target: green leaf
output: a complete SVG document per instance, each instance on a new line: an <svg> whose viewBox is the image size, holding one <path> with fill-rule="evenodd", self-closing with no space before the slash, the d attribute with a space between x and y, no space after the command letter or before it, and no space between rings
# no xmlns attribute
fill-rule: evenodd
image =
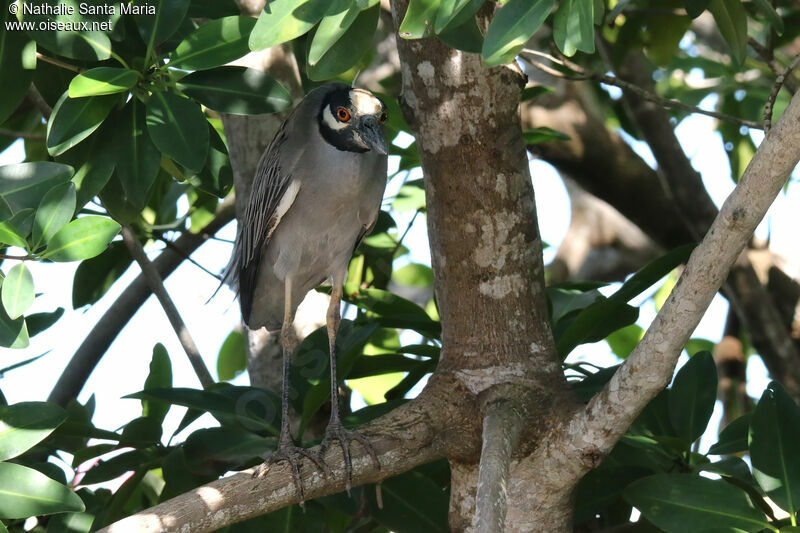
<svg viewBox="0 0 800 533"><path fill-rule="evenodd" d="M135 86L139 79L140 75L137 71L122 68L106 67L97 67L79 74L71 81L68 91L68 97L73 98L113 94L125 91Z"/></svg>
<svg viewBox="0 0 800 533"><path fill-rule="evenodd" d="M571 57L579 50L588 53L595 52L594 39L594 2L583 0L561 0L553 22L554 27L553 32L555 42L558 47L566 56Z"/></svg>
<svg viewBox="0 0 800 533"><path fill-rule="evenodd" d="M754 411L750 422L749 439L749 448L755 478L770 498L785 511L793 514L800 506L800 409L780 384L772 381L764 392Z"/></svg>
<svg viewBox="0 0 800 533"><path fill-rule="evenodd" d="M81 484L88 485L108 481L119 477L127 473L141 468L143 464L152 460L152 454L145 450L136 449L115 456L111 458L101 461L91 467L81 480Z"/></svg>
<svg viewBox="0 0 800 533"><path fill-rule="evenodd" d="M36 250L71 220L76 208L76 191L74 183L67 183L53 188L44 196L35 214L32 232L32 249Z"/></svg>
<svg viewBox="0 0 800 533"><path fill-rule="evenodd" d="M411 263L394 271L392 275L392 280L401 285L417 287L430 287L433 285L434 277L433 271L429 266L415 263Z"/></svg>
<svg viewBox="0 0 800 533"><path fill-rule="evenodd" d="M634 482L625 489L624 496L627 501L638 509L647 520L667 532L698 533L714 528L737 528L749 532L757 532L765 528L772 529L763 513L755 508L745 492L722 480L713 480L689 474L656 474Z"/></svg>
<svg viewBox="0 0 800 533"><path fill-rule="evenodd" d="M752 414L748 413L732 421L720 432L718 442L711 446L708 453L713 455L734 454L748 451L748 442L749 426Z"/></svg>
<svg viewBox="0 0 800 533"><path fill-rule="evenodd" d="M159 91L153 94L147 104L146 111L146 118L147 130L154 144L166 155L185 167L196 172L203 168L208 152L209 140L207 121L201 109L192 101L174 94Z"/></svg>
<svg viewBox="0 0 800 533"><path fill-rule="evenodd" d="M209 128L210 144L208 156L205 167L198 175L199 183L197 186L200 190L216 196L222 199L229 191L233 184L233 174L227 149L217 130L209 123Z"/></svg>
<svg viewBox="0 0 800 533"><path fill-rule="evenodd" d="M140 36L146 45L148 51L152 51L154 47L168 39L180 26L189 8L190 0L135 0L132 5L151 6L155 7L155 14L150 14L146 10L134 16Z"/></svg>
<svg viewBox="0 0 800 533"><path fill-rule="evenodd" d="M675 378L669 394L669 409L670 419L679 436L683 439L687 447L703 434L710 418L716 401L718 380L715 363L710 352L701 352L691 357L687 363L680 369Z"/></svg>
<svg viewBox="0 0 800 533"><path fill-rule="evenodd" d="M18 456L31 448L46 437L67 418L67 413L60 407L52 403L38 402L24 402L0 407L0 460L5 461Z"/></svg>
<svg viewBox="0 0 800 533"><path fill-rule="evenodd" d="M84 216L69 223L53 236L49 242L45 253L43 257L57 262L87 259L98 255L104 251L110 242L119 232L121 228L119 224L108 218L101 216Z"/></svg>
<svg viewBox="0 0 800 533"><path fill-rule="evenodd" d="M459 26L449 26L438 34L438 38L444 43L453 48L471 53L480 54L483 44L483 36L474 18L468 18Z"/></svg>
<svg viewBox="0 0 800 533"><path fill-rule="evenodd" d="M223 343L219 351L217 362L217 373L219 381L229 381L246 370L246 347L247 339L243 332L239 330L233 330Z"/></svg>
<svg viewBox="0 0 800 533"><path fill-rule="evenodd" d="M325 16L321 20L308 49L308 65L315 65L325 54L345 33L355 20L361 9L355 0L333 0Z"/></svg>
<svg viewBox="0 0 800 533"><path fill-rule="evenodd" d="M441 0L436 16L434 28L437 35L449 27L455 28L460 26L469 19L472 19L477 11L483 4L485 0Z"/></svg>
<svg viewBox="0 0 800 533"><path fill-rule="evenodd" d="M166 388L171 387L173 382L172 369L170 358L165 347L160 342L154 346L149 369L149 373L144 385L144 390ZM142 400L142 415L147 418L156 420L159 426L164 419L168 411L170 406L163 402L147 400Z"/></svg>
<svg viewBox="0 0 800 533"><path fill-rule="evenodd" d="M325 14L329 7L328 0L274 0L267 3L258 18L257 22L250 35L249 44L250 49L254 51L262 50L294 39L308 32Z"/></svg>
<svg viewBox="0 0 800 533"><path fill-rule="evenodd" d="M30 337L34 336L49 328L58 321L64 312L64 308L59 307L55 311L36 313L28 315L25 319Z"/></svg>
<svg viewBox="0 0 800 533"><path fill-rule="evenodd" d="M188 437L183 445L185 456L193 472L219 475L227 471L240 467L247 461L264 456L270 449L269 442L261 436L247 431L230 428L210 428L195 431Z"/></svg>
<svg viewBox="0 0 800 533"><path fill-rule="evenodd" d="M32 80L35 70L27 68L23 65L23 53L26 47L32 44L25 32L21 31L6 31L0 32L0 70L3 74L0 78L0 93L4 96L0 101L0 123L4 122L17 108L25 96ZM0 23L4 23L15 18L8 13L9 0L5 0L1 3Z"/></svg>
<svg viewBox="0 0 800 533"><path fill-rule="evenodd" d="M398 30L398 34L403 38L408 39L418 39L433 35L436 16L439 9L441 0L410 0L408 6L407 10Z"/></svg>
<svg viewBox="0 0 800 533"><path fill-rule="evenodd" d="M345 300L369 312L367 316L374 317L379 324L384 327L393 327L411 329L431 337L439 338L441 330L441 324L431 319L423 308L412 302L387 291L372 288L368 289L362 289L358 292L344 295Z"/></svg>
<svg viewBox="0 0 800 533"><path fill-rule="evenodd" d="M509 0L495 15L488 28L481 54L484 62L489 66L498 65L512 61L537 29L543 23L555 4L555 0Z"/></svg>
<svg viewBox="0 0 800 533"><path fill-rule="evenodd" d="M124 199L137 210L141 210L146 204L151 190L156 180L160 165L161 155L153 142L146 126L145 110L141 103L134 99L123 110L115 129L112 133L112 146L117 161L115 173L124 192Z"/></svg>
<svg viewBox="0 0 800 533"><path fill-rule="evenodd" d="M693 18L693 19L699 17L708 7L712 0L683 0L683 3L689 16Z"/></svg>
<svg viewBox="0 0 800 533"><path fill-rule="evenodd" d="M711 12L723 37L727 43L736 62L741 65L746 57L747 47L747 16L741 0L711 0L708 6L709 11Z"/></svg>
<svg viewBox="0 0 800 533"><path fill-rule="evenodd" d="M380 5L377 4L371 8L360 12L342 37L335 42L321 59L314 65L309 64L307 70L308 77L313 80L323 80L332 78L348 70L357 63L370 47L379 17Z"/></svg>
<svg viewBox="0 0 800 533"><path fill-rule="evenodd" d="M119 99L118 95L93 96L77 99L69 98L66 91L56 104L47 125L47 139L46 143L48 151L52 156L60 155L85 139L100 126Z"/></svg>
<svg viewBox="0 0 800 533"><path fill-rule="evenodd" d="M20 317L12 320L8 315L4 306L0 305L0 346L3 347L18 349L27 347L29 343L29 337L24 318ZM0 274L0 283L4 283L4 278Z"/></svg>
<svg viewBox="0 0 800 533"><path fill-rule="evenodd" d="M383 505L379 506L372 491L367 491L371 516L387 529L395 531L424 531L429 533L450 531L447 520L448 499L449 495L429 477L423 474L420 469L416 469L384 480L381 486Z"/></svg>
<svg viewBox="0 0 800 533"><path fill-rule="evenodd" d="M12 212L16 213L24 209L36 209L39 205L42 198L51 188L68 182L73 173L73 168L63 164L45 161L39 161L0 166L0 198L10 207Z"/></svg>
<svg viewBox="0 0 800 533"><path fill-rule="evenodd" d="M526 144L533 144L545 142L562 141L566 141L570 140L570 136L562 132L546 127L539 127L523 131L523 137Z"/></svg>
<svg viewBox="0 0 800 533"><path fill-rule="evenodd" d="M248 39L256 23L256 19L246 16L231 16L212 20L200 27L184 39L171 54L170 65L190 70L202 70L224 65L245 55L249 52Z"/></svg>
<svg viewBox="0 0 800 533"><path fill-rule="evenodd" d="M34 284L32 275L24 262L20 262L11 269L2 284L1 291L2 304L10 318L14 320L21 316L30 306L34 300Z"/></svg>
<svg viewBox="0 0 800 533"><path fill-rule="evenodd" d="M81 512L86 508L79 496L65 486L55 481L35 470L21 465L10 463L0 463L0 518L22 518L64 512Z"/></svg>
<svg viewBox="0 0 800 533"><path fill-rule="evenodd" d="M78 0L41 0L36 5L46 5L52 8L60 8L63 14L57 15L46 14L49 10L43 10L43 15L24 15L23 20L33 22L36 29L28 30L28 34L40 44L58 55L73 59L89 61L101 61L111 57L111 43L108 34L119 15L82 15L80 8L82 2ZM92 22L105 23L108 29L97 27L92 27ZM84 22L90 24L89 28L82 28ZM57 29L59 23L62 29ZM119 7L115 5L117 12Z"/></svg>
<svg viewBox="0 0 800 533"><path fill-rule="evenodd" d="M72 180L76 188L76 206L79 210L95 197L105 186L112 174L117 159L109 148L110 144L106 134L108 129L102 126L99 131L84 142L59 157L58 161L73 165L76 170ZM112 118L105 123L109 130L117 130L117 124L115 115L111 115Z"/></svg>
<svg viewBox="0 0 800 533"><path fill-rule="evenodd" d="M214 69L196 72L181 79L177 87L188 96L195 99L207 107L220 112L235 114L251 114L272 113L286 109L292 104L291 97L286 89L272 77L265 73L255 69L240 67L220 67Z"/></svg>
<svg viewBox="0 0 800 533"><path fill-rule="evenodd" d="M764 15L775 30L777 34L781 35L784 31L784 25L783 20L772 5L768 0L752 0L757 9Z"/></svg>
<svg viewBox="0 0 800 533"><path fill-rule="evenodd" d="M72 305L74 309L95 303L106 293L117 279L125 272L132 262L132 257L123 242L112 242L106 251L92 258L81 262L75 272L72 295Z"/></svg>
<svg viewBox="0 0 800 533"><path fill-rule="evenodd" d="M16 246L27 249L27 237L30 233L33 221L33 209L25 209L18 212L11 217L0 223L0 243Z"/></svg>

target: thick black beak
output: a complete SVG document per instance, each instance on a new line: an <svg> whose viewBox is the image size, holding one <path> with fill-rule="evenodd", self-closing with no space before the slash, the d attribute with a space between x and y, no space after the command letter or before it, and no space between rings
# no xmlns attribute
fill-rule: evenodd
<svg viewBox="0 0 800 533"><path fill-rule="evenodd" d="M374 118L370 117L365 119L360 130L360 135L367 148L373 150L382 155L388 155L388 148L382 128Z"/></svg>

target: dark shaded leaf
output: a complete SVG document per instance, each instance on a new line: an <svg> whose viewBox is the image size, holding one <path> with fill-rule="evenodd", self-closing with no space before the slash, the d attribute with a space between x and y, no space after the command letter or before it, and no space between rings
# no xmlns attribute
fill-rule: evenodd
<svg viewBox="0 0 800 533"><path fill-rule="evenodd" d="M32 231L32 249L37 249L52 238L56 233L72 219L76 208L76 188L72 182L54 187L44 195L35 215Z"/></svg>
<svg viewBox="0 0 800 533"><path fill-rule="evenodd" d="M76 99L69 98L68 94L64 93L55 106L47 125L47 148L50 155L55 156L62 154L85 139L99 127L119 100L119 95L92 96Z"/></svg>
<svg viewBox="0 0 800 533"><path fill-rule="evenodd" d="M747 413L729 423L720 433L718 442L711 446L708 453L712 455L732 454L744 452L748 451L748 443L749 427L752 414Z"/></svg>
<svg viewBox="0 0 800 533"><path fill-rule="evenodd" d="M742 64L746 56L747 48L747 17L743 6L741 0L711 0L708 6L709 11L711 12L723 37L727 43L731 51L732 56L738 64Z"/></svg>
<svg viewBox="0 0 800 533"><path fill-rule="evenodd" d="M170 359L165 347L160 342L154 346L149 369L149 373L144 385L144 390L166 388L172 387L172 367ZM170 406L162 402L145 400L142 400L142 413L143 417L151 418L159 422L163 421L168 411Z"/></svg>
<svg viewBox="0 0 800 533"><path fill-rule="evenodd" d="M63 164L46 161L39 161L0 166L0 196L15 214L24 209L37 209L42 197L53 187L68 182L74 171L72 167Z"/></svg>
<svg viewBox="0 0 800 533"><path fill-rule="evenodd" d="M23 402L7 406L0 407L0 460L4 461L16 457L31 448L46 437L67 418L65 410L54 404L42 402Z"/></svg>
<svg viewBox="0 0 800 533"><path fill-rule="evenodd" d="M717 395L717 377L716 366L710 352L700 352L691 357L687 363L680 369L675 378L669 394L669 410L670 420L687 447L703 434L713 411Z"/></svg>
<svg viewBox="0 0 800 533"><path fill-rule="evenodd" d="M29 334L31 337L36 335L47 329L57 322L64 313L64 308L59 307L55 311L49 312L33 313L25 318Z"/></svg>
<svg viewBox="0 0 800 533"><path fill-rule="evenodd" d="M115 173L125 194L125 200L138 211L146 205L150 192L157 177L161 158L159 151L153 143L146 127L145 110L141 103L134 98L124 109L112 134L112 148L115 154L117 161Z"/></svg>
<svg viewBox="0 0 800 533"><path fill-rule="evenodd" d="M112 242L107 250L93 258L85 260L76 269L73 283L72 300L73 309L96 303L126 270L130 266L132 259L124 243L120 242Z"/></svg>
<svg viewBox="0 0 800 533"><path fill-rule="evenodd" d="M181 91L210 108L220 112L235 114L250 114L271 113L287 109L291 104L291 97L286 89L272 77L258 70L241 67L220 67L211 70L199 71L185 77L177 84Z"/></svg>
<svg viewBox="0 0 800 533"><path fill-rule="evenodd" d="M441 0L436 16L434 28L437 34L447 29L460 27L466 21L473 18L478 9L482 6L485 0Z"/></svg>
<svg viewBox="0 0 800 533"><path fill-rule="evenodd" d="M345 32L314 65L308 62L307 74L311 80L323 80L328 79L347 71L357 63L370 47L377 24L380 9L380 5L376 5L359 13Z"/></svg>
<svg viewBox="0 0 800 533"><path fill-rule="evenodd" d="M207 122L200 108L192 101L172 93L160 92L154 92L146 107L146 118L147 130L151 139L157 148L180 164L189 169L196 172L202 169L208 154L209 138Z"/></svg>
<svg viewBox="0 0 800 533"><path fill-rule="evenodd" d="M252 30L256 23L256 19L246 16L230 16L209 21L196 30L184 39L171 54L170 65L190 70L202 70L224 65L249 53L248 39Z"/></svg>
<svg viewBox="0 0 800 533"><path fill-rule="evenodd" d="M183 21L189 8L190 0L185 0L135 0L132 5L141 7L145 10L134 16L141 38L150 50L167 39L176 31ZM148 13L147 6L154 6L155 14Z"/></svg>
<svg viewBox="0 0 800 533"><path fill-rule="evenodd" d="M563 133L552 129L548 127L539 127L523 131L523 137L526 144L532 144L545 142L562 141L566 141L570 140L569 135Z"/></svg>
<svg viewBox="0 0 800 533"><path fill-rule="evenodd" d="M0 93L4 96L0 101L0 123L4 122L15 110L23 100L32 81L35 70L23 65L23 56L26 46L34 45L23 31L10 31L6 30L0 32L0 70L3 74L0 78ZM7 11L11 0L1 0L0 5L0 23L5 24L8 20L15 21L14 17Z"/></svg>
<svg viewBox="0 0 800 533"><path fill-rule="evenodd" d="M98 61L108 59L111 55L111 42L105 30L91 28L91 22L105 22L112 27L116 21L117 16L97 15L81 15L80 0L40 0L37 4L50 6L51 10L42 10L43 14L39 15L25 15L22 20L34 22L35 29L28 30L28 34L40 44L58 55L69 58L90 61ZM64 6L61 10L63 14L57 15L45 14L60 6ZM89 23L90 27L85 30L82 26L83 21ZM62 29L57 29L60 22Z"/></svg>

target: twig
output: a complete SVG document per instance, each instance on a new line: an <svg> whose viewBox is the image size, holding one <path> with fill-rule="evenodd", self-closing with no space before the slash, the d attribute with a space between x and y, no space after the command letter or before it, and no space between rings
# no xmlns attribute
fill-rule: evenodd
<svg viewBox="0 0 800 533"><path fill-rule="evenodd" d="M205 389L214 384L214 381L205 365L199 352L174 303L166 291L161 277L156 269L146 256L141 245L129 226L123 226L122 233L124 241L134 259L139 265L151 289L157 297L179 339L199 380Z"/></svg>
<svg viewBox="0 0 800 533"><path fill-rule="evenodd" d="M85 70L81 68L44 55L38 51L36 54L37 59L41 60L67 70L79 73Z"/></svg>
<svg viewBox="0 0 800 533"><path fill-rule="evenodd" d="M45 139L45 135L38 133L29 132L15 131L3 128L0 128L0 136L12 138L19 138L31 140L36 140L40 141Z"/></svg>
<svg viewBox="0 0 800 533"><path fill-rule="evenodd" d="M548 54L525 48L520 54L528 63L552 76L574 81L591 80L618 87L623 90L633 93L643 99L657 104L663 107L677 109L691 113L706 115L724 121L729 122L753 129L763 129L762 125L757 122L747 120L685 104L677 100L664 98L614 76L588 71L576 64L565 60L561 60ZM564 73L530 58L530 55L542 57L571 70L572 74Z"/></svg>
<svg viewBox="0 0 800 533"><path fill-rule="evenodd" d="M37 109L38 109L45 119L49 119L52 113L52 109L44 99L34 84L32 83L29 88L27 96Z"/></svg>
<svg viewBox="0 0 800 533"><path fill-rule="evenodd" d="M164 243L168 248L172 249L181 255L185 259L204 272L219 281L223 280L221 275L215 274L195 260L188 254L176 246L173 242L166 238L159 232L154 232L154 236Z"/></svg>
<svg viewBox="0 0 800 533"><path fill-rule="evenodd" d="M71 358L48 397L48 401L63 406L79 394L90 375L119 333L150 295L152 291L144 275L140 274L122 292L92 328ZM174 242L175 247L187 254L200 247L211 236L235 218L234 196L230 196L217 206L215 218L204 227L200 233L185 233ZM171 249L165 249L152 263L164 280L183 262L183 255Z"/></svg>
<svg viewBox="0 0 800 533"><path fill-rule="evenodd" d="M0 254L0 259L5 260L5 259L14 260L27 260L32 258L33 257L29 255L21 256L2 254Z"/></svg>
<svg viewBox="0 0 800 533"><path fill-rule="evenodd" d="M774 105L777 96L787 77L791 72L800 62L800 55L799 53L781 73L776 79L764 108L764 125L763 127L765 134L769 134L772 124L772 117Z"/></svg>

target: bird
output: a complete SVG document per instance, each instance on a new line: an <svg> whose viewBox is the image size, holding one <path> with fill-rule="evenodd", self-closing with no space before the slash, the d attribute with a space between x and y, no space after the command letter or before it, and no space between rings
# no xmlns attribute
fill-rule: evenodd
<svg viewBox="0 0 800 533"><path fill-rule="evenodd" d="M331 471L322 457L332 440L338 440L343 452L347 491L351 489L352 475L350 446L355 440L365 447L377 468L381 468L375 450L363 435L343 427L340 416L336 360L336 336L340 321L340 305L349 262L359 243L374 229L386 185L388 150L383 129L388 109L382 100L369 91L334 81L310 91L289 114L260 158L244 213L241 219L225 280L236 289L244 322L251 329L265 328L271 332L279 331L283 351L280 437L277 449L257 471L255 475L263 475L270 465L282 460L289 463L300 502L305 500L299 473L299 459L308 457L326 474ZM331 415L318 455L295 445L291 435L288 420L289 374L292 355L297 345L293 326L295 311L307 293L327 280L331 281L331 297L326 316L330 355Z"/></svg>

